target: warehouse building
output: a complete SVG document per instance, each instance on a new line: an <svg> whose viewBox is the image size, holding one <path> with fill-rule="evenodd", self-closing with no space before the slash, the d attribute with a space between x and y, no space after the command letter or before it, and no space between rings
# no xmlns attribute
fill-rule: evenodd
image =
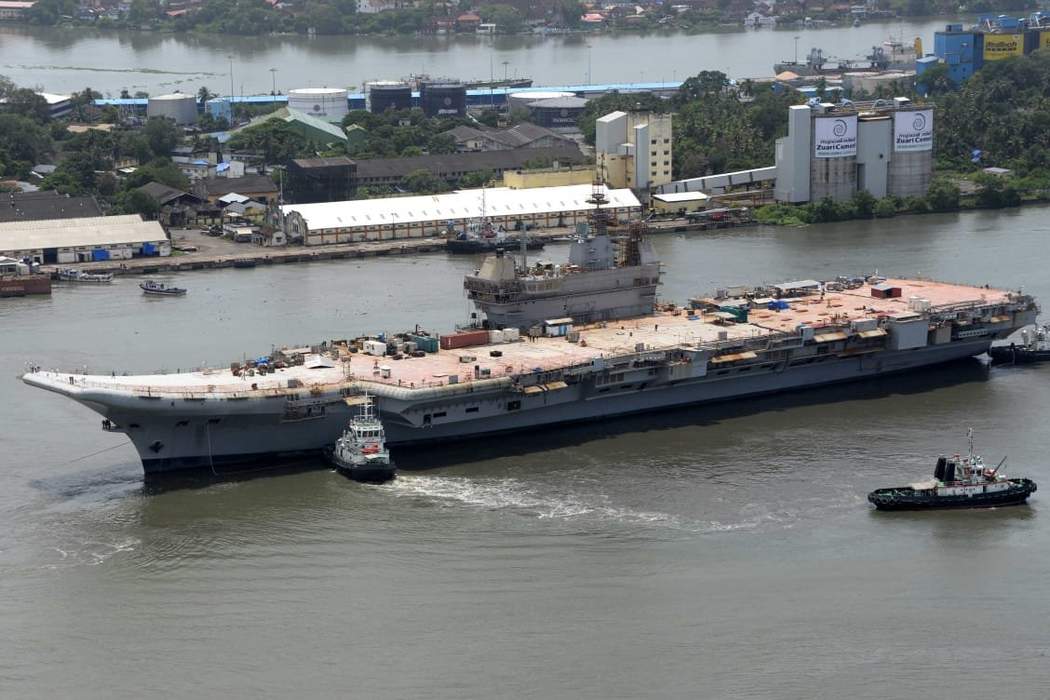
<svg viewBox="0 0 1050 700"><path fill-rule="evenodd" d="M517 190L506 188L463 190L445 194L344 201L340 202L284 205L273 225L284 230L289 240L311 245L443 236L449 225L459 228L482 217L509 230L530 226L537 227L572 226L586 221L594 206L588 202L594 187L590 184ZM610 204L605 208L618 220L641 212L640 202L629 189L605 189Z"/></svg>
<svg viewBox="0 0 1050 700"><path fill-rule="evenodd" d="M17 259L29 258L42 264L66 264L115 259L121 260L139 256L167 256L171 254L171 245L162 226L156 221L144 221L137 215L6 222L0 224L0 254Z"/></svg>
<svg viewBox="0 0 1050 700"><path fill-rule="evenodd" d="M77 218L101 216L102 212L96 200L91 195L79 196L64 195L54 190L31 192L12 192L0 194L0 222Z"/></svg>
<svg viewBox="0 0 1050 700"><path fill-rule="evenodd" d="M777 201L800 203L830 198L836 201L849 200L858 190L865 190L877 198L925 196L932 178L933 164L933 109L928 106L915 106L908 98L899 97L892 100L878 100L872 103L798 105L789 107L789 135L776 141L776 176L775 197Z"/></svg>

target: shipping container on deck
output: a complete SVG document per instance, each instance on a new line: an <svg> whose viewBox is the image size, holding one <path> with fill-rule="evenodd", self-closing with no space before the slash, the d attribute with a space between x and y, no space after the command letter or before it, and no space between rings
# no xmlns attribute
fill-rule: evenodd
<svg viewBox="0 0 1050 700"><path fill-rule="evenodd" d="M440 345L441 349L446 350L456 349L487 344L489 341L489 333L485 330L478 330L440 336Z"/></svg>

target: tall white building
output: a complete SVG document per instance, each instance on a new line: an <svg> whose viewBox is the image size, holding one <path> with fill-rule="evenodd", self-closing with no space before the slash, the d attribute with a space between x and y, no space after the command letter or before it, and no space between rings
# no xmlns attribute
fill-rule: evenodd
<svg viewBox="0 0 1050 700"><path fill-rule="evenodd" d="M646 190L672 181L672 115L643 112L627 112L615 111L597 119L595 145L598 176L611 187Z"/></svg>

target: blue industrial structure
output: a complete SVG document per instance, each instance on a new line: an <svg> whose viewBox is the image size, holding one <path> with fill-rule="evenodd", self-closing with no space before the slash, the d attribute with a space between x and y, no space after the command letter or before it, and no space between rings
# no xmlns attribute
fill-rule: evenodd
<svg viewBox="0 0 1050 700"><path fill-rule="evenodd" d="M983 64L983 33L963 30L963 24L948 24L944 31L935 32L934 51L936 58L947 65L948 74L952 81L958 84L972 76Z"/></svg>
<svg viewBox="0 0 1050 700"><path fill-rule="evenodd" d="M683 81L668 82L585 84L551 87L474 89L467 91L467 105L476 107L501 106L506 103L508 94L557 91L574 93L578 96L587 98L596 97L613 91L626 93L637 92L670 93L678 90ZM287 103L287 95L249 95L247 96L219 97L209 100L205 108L212 116L229 118L232 104L262 105L276 103L283 106ZM95 105L122 107L145 113L148 98L102 98L95 100ZM348 105L351 110L366 110L365 93L348 93ZM418 91L412 91L413 106L420 106L420 96Z"/></svg>

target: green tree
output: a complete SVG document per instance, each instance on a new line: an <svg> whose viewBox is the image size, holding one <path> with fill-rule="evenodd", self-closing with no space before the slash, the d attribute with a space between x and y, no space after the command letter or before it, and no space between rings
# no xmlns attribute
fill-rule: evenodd
<svg viewBox="0 0 1050 700"><path fill-rule="evenodd" d="M879 199L874 208L874 214L876 218L889 218L895 216L897 212L897 207L895 201L891 198L885 198Z"/></svg>
<svg viewBox="0 0 1050 700"><path fill-rule="evenodd" d="M875 197L866 190L859 190L852 196L852 204L858 218L872 218L877 201Z"/></svg>
<svg viewBox="0 0 1050 700"><path fill-rule="evenodd" d="M267 161L273 163L282 163L295 158L310 156L317 152L319 145L312 142L283 120L275 118L238 131L228 142L229 148L258 151L262 153Z"/></svg>
<svg viewBox="0 0 1050 700"><path fill-rule="evenodd" d="M123 200L121 208L125 213L132 214L139 214L148 219L154 219L159 211L159 207L156 201L144 192L138 189L132 189L127 192Z"/></svg>
<svg viewBox="0 0 1050 700"><path fill-rule="evenodd" d="M496 24L498 32L505 33L517 33L524 27L524 18L521 12L511 5L503 4L492 4L479 7L478 13L483 22Z"/></svg>
<svg viewBox="0 0 1050 700"><path fill-rule="evenodd" d="M0 163L5 164L3 174L24 177L32 166L44 160L53 151L53 142L47 129L26 116L0 112Z"/></svg>
<svg viewBox="0 0 1050 700"><path fill-rule="evenodd" d="M946 178L935 178L931 183L926 196L926 200L932 210L941 212L958 210L959 206L960 192L958 185Z"/></svg>
<svg viewBox="0 0 1050 700"><path fill-rule="evenodd" d="M403 178L400 184L401 188L408 191L420 194L433 194L447 191L451 189L448 184L442 179L433 174L429 170L420 169L410 173Z"/></svg>
<svg viewBox="0 0 1050 700"><path fill-rule="evenodd" d="M169 156L179 141L181 134L175 122L167 118L153 117L148 119L143 129L143 134L153 154Z"/></svg>

